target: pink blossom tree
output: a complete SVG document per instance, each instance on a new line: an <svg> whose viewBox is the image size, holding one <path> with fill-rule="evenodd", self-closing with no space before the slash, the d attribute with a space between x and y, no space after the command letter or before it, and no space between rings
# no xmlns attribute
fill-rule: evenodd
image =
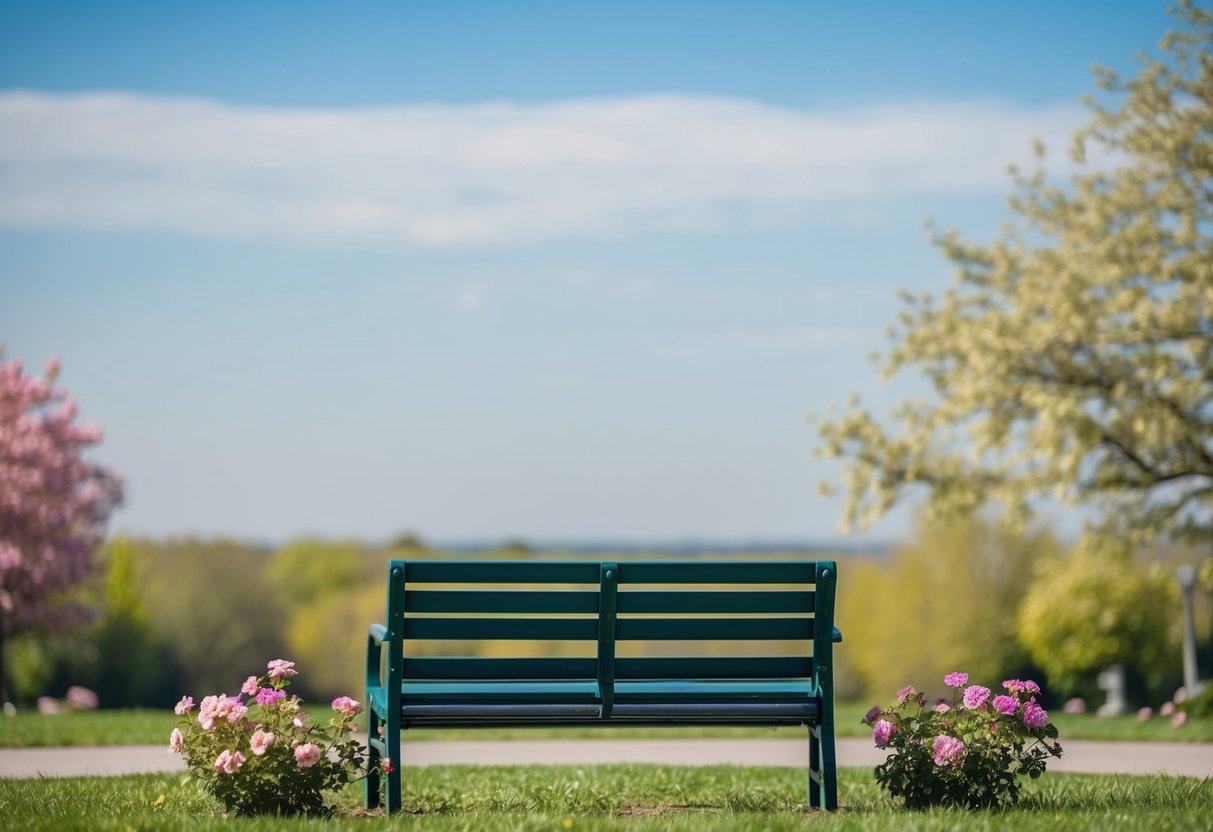
<svg viewBox="0 0 1213 832"><path fill-rule="evenodd" d="M4 361L0 344L0 702L8 701L4 684L4 656L8 640L18 633L61 625L71 617L57 599L61 592L87 577L94 551L102 539L109 515L122 499L122 483L115 474L82 458L83 451L101 441L100 429L76 424L77 404L65 390L54 386L59 370L59 360L51 358L41 379L26 375L20 360Z"/></svg>

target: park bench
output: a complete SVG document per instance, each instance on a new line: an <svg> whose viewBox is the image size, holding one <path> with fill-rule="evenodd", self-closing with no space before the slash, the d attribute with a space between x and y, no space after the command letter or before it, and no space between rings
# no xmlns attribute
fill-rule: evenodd
<svg viewBox="0 0 1213 832"><path fill-rule="evenodd" d="M425 727L745 725L808 727L808 805L828 809L837 807L832 647L842 637L833 622L837 566L831 561L509 561L446 561L422 559L388 562L387 623L370 625L366 663L369 754L366 806L379 806L380 777L386 777L387 813L401 809L401 729ZM511 640L540 654L521 658L431 654L455 643ZM552 656L581 648L582 657Z"/></svg>

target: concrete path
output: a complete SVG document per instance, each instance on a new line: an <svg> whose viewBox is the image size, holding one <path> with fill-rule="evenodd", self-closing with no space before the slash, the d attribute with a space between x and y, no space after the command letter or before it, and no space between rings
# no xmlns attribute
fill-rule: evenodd
<svg viewBox="0 0 1213 832"><path fill-rule="evenodd" d="M784 739L726 740L603 740L405 742L403 754L405 766L452 764L495 765L545 764L654 763L669 765L709 765L713 764L802 767L808 765L805 741ZM117 775L185 770L180 756L168 753L166 746L99 747L30 749L0 749L0 778L61 777L91 775ZM1065 741L1063 758L1049 762L1049 770L1109 774L1151 774L1160 773L1213 778L1213 744ZM872 767L885 760L886 753L874 748L868 739L841 739L837 745L838 766Z"/></svg>

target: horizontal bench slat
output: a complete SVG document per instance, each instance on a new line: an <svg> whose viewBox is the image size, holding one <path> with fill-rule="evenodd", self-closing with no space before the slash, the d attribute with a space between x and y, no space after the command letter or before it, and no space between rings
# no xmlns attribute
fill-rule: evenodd
<svg viewBox="0 0 1213 832"><path fill-rule="evenodd" d="M599 608L599 596L597 591L537 591L473 590L405 590L405 613L455 613L459 612L502 613L597 613Z"/></svg>
<svg viewBox="0 0 1213 832"><path fill-rule="evenodd" d="M405 618L405 639L458 640L596 640L598 635L598 621L592 618L578 619L556 618Z"/></svg>
<svg viewBox="0 0 1213 832"><path fill-rule="evenodd" d="M783 657L734 657L622 658L616 659L616 678L620 680L681 679L743 679L747 678L780 679L810 678L813 674L813 663L810 658L795 656Z"/></svg>
<svg viewBox="0 0 1213 832"><path fill-rule="evenodd" d="M597 665L594 658L539 658L424 657L426 658L404 658L403 675L405 679L459 680L500 679L504 680L579 679L594 679L597 672Z"/></svg>
<svg viewBox="0 0 1213 832"><path fill-rule="evenodd" d="M619 618L616 627L616 639L621 641L636 640L661 641L696 640L759 640L770 639L779 640L808 639L813 637L813 620L806 618L769 619L747 618L703 619Z"/></svg>
<svg viewBox="0 0 1213 832"><path fill-rule="evenodd" d="M408 563L405 568L405 580L407 584L420 583L554 583L577 584L587 583L597 586L600 580L600 568L597 562L582 563L529 561L477 561L473 562L443 561L417 561Z"/></svg>
<svg viewBox="0 0 1213 832"><path fill-rule="evenodd" d="M771 584L813 584L816 579L816 564L797 562L690 562L619 563L620 584L648 583L653 584L669 583Z"/></svg>
<svg viewBox="0 0 1213 832"><path fill-rule="evenodd" d="M814 608L814 592L808 591L635 591L620 591L617 601L618 613L748 613L763 614L805 612L812 612Z"/></svg>

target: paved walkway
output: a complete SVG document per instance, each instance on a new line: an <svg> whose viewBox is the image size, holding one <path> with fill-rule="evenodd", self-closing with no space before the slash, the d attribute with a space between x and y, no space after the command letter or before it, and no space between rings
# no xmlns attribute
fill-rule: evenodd
<svg viewBox="0 0 1213 832"><path fill-rule="evenodd" d="M502 765L539 764L652 763L671 765L707 765L716 764L801 767L807 764L806 741L785 739L727 740L677 740L590 740L406 742L404 746L404 764L416 766L447 764ZM183 771L182 757L167 752L166 745L29 749L0 749L0 778L18 778L124 774ZM1049 763L1049 770L1109 774L1166 774L1213 778L1213 744L1161 743L1114 743L1071 740L1063 742L1064 757ZM874 748L868 739L841 739L837 746L839 766L871 767L885 760L886 753Z"/></svg>

